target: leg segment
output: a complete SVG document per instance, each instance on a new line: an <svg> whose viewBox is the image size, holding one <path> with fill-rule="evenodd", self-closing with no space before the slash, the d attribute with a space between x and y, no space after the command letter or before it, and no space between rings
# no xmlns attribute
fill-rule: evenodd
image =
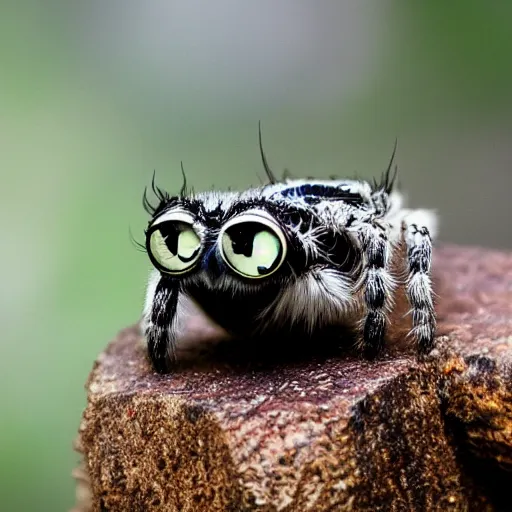
<svg viewBox="0 0 512 512"><path fill-rule="evenodd" d="M155 370L160 373L165 373L169 368L170 363L176 359L176 335L174 327L180 290L178 282L171 278L153 275L150 281L147 294L146 305L143 318L142 327L144 333L147 341L148 353Z"/></svg>
<svg viewBox="0 0 512 512"><path fill-rule="evenodd" d="M383 349L386 326L386 311L390 305L394 288L394 284L389 267L392 246L388 238L386 227L376 220L364 226L360 233L361 243L365 257L365 267L363 275L364 299L367 311L363 329L362 347L367 357L374 357Z"/></svg>
<svg viewBox="0 0 512 512"><path fill-rule="evenodd" d="M427 227L429 216L424 219L414 213L404 219L402 227L407 249L408 275L407 282L407 294L412 309L413 327L411 333L417 341L418 352L423 355L429 353L434 346L434 340L436 325L436 319L435 315L431 282L432 244L429 228Z"/></svg>

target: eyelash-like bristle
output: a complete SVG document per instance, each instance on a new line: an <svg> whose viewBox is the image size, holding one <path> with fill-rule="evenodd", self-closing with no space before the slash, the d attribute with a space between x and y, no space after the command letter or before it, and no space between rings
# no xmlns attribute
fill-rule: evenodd
<svg viewBox="0 0 512 512"><path fill-rule="evenodd" d="M131 228L129 228L129 233L130 241L139 252L147 253L147 250L145 245L136 240L132 232Z"/></svg>
<svg viewBox="0 0 512 512"><path fill-rule="evenodd" d="M154 171L153 174L151 185L152 190L154 194L159 200L161 203L169 200L170 198L169 194L157 186L155 181L156 175L156 171Z"/></svg>
<svg viewBox="0 0 512 512"><path fill-rule="evenodd" d="M374 179L372 185L374 192L381 190L385 191L388 195L391 193L394 187L398 172L398 168L396 164L393 168L393 163L395 158L397 146L397 139L395 139L393 151L387 168L382 174L380 181Z"/></svg>
<svg viewBox="0 0 512 512"><path fill-rule="evenodd" d="M144 209L148 214L152 216L154 213L156 209L150 202L147 196L148 195L148 191L147 186L146 186L143 193L142 200L142 205Z"/></svg>
<svg viewBox="0 0 512 512"><path fill-rule="evenodd" d="M189 195L190 191L187 186L187 180L186 175L184 169L183 161L181 161L180 164L181 171L183 179L182 188L181 186L180 193L180 197L185 197Z"/></svg>
<svg viewBox="0 0 512 512"><path fill-rule="evenodd" d="M259 143L260 153L264 169L270 183L273 184L279 183L275 175L269 165L263 148L262 138L261 125L261 120L258 124L259 138Z"/></svg>
<svg viewBox="0 0 512 512"><path fill-rule="evenodd" d="M170 199L169 194L156 185L156 171L153 171L153 174L151 184L151 190L154 196L158 199L158 203L155 207L148 198L148 186L145 187L142 199L142 204L144 209L149 215L153 216L158 209L165 203ZM186 180L185 185L186 187Z"/></svg>
<svg viewBox="0 0 512 512"><path fill-rule="evenodd" d="M153 174L151 184L151 191L158 201L156 205L152 204L148 197L148 189L147 185L144 189L142 200L142 204L145 211L152 217L170 201L171 197L168 193L159 187L156 183L156 171L153 171ZM180 190L180 197L187 197L193 194L193 188L188 187L185 173L183 163L181 163L181 170L183 178L183 183Z"/></svg>

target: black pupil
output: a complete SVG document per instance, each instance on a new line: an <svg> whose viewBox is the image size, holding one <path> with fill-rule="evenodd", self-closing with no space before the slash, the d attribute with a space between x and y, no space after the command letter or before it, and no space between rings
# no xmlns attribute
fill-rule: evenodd
<svg viewBox="0 0 512 512"><path fill-rule="evenodd" d="M233 252L236 254L240 254L251 258L253 251L253 245L255 236L260 232L266 230L261 224L254 222L249 222L238 226L234 226L226 231L231 240Z"/></svg>
<svg viewBox="0 0 512 512"><path fill-rule="evenodd" d="M241 225L237 225L232 227L227 230L227 233L231 241L233 253L247 257L252 257L254 248L254 239L257 234L263 231L268 231L268 228L257 222L248 222ZM260 265L257 268L259 275L265 275L272 272L280 259L278 256L275 261L268 267Z"/></svg>
<svg viewBox="0 0 512 512"><path fill-rule="evenodd" d="M189 225L179 222L170 222L162 225L159 229L162 236L168 249L172 254L177 256L183 263L187 263L193 260L197 254L196 250L190 257L186 257L179 254L179 237L182 232L191 229Z"/></svg>

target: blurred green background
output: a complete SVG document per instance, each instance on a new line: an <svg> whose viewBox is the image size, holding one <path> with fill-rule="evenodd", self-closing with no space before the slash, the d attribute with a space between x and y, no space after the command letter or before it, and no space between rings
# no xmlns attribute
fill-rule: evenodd
<svg viewBox="0 0 512 512"><path fill-rule="evenodd" d="M256 184L262 173L257 144L257 122L261 119L266 153L275 170L287 168L298 176L356 175L368 178L385 168L397 136L400 180L413 205L435 207L441 216L441 240L511 249L512 125L512 2L325 1L239 2L109 1L72 2L49 0L42 2L2 2L0 9L0 223L2 232L0 314L2 328L0 366L0 511L64 511L74 504L74 485L69 473L78 460L71 447L85 402L84 382L96 356L119 329L139 319L149 261L130 242L129 227L140 241L146 218L139 200L155 168L159 184L171 191L180 186L179 162L183 159L189 182L199 189Z"/></svg>

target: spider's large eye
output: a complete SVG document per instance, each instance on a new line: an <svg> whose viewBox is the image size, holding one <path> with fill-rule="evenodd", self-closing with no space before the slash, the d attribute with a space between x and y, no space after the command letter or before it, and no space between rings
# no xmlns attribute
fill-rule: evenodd
<svg viewBox="0 0 512 512"><path fill-rule="evenodd" d="M193 228L193 223L194 219L188 214L181 212L171 212L167 215L165 215L152 226L147 234L147 247L149 256L155 266L162 271L171 274L180 274L184 273L192 268L198 260L201 249L201 239Z"/></svg>
<svg viewBox="0 0 512 512"><path fill-rule="evenodd" d="M286 239L281 229L270 216L260 213L251 213L247 212L229 221L220 232L219 245L221 256L231 269L247 278L263 278L275 272L283 263L286 253Z"/></svg>

